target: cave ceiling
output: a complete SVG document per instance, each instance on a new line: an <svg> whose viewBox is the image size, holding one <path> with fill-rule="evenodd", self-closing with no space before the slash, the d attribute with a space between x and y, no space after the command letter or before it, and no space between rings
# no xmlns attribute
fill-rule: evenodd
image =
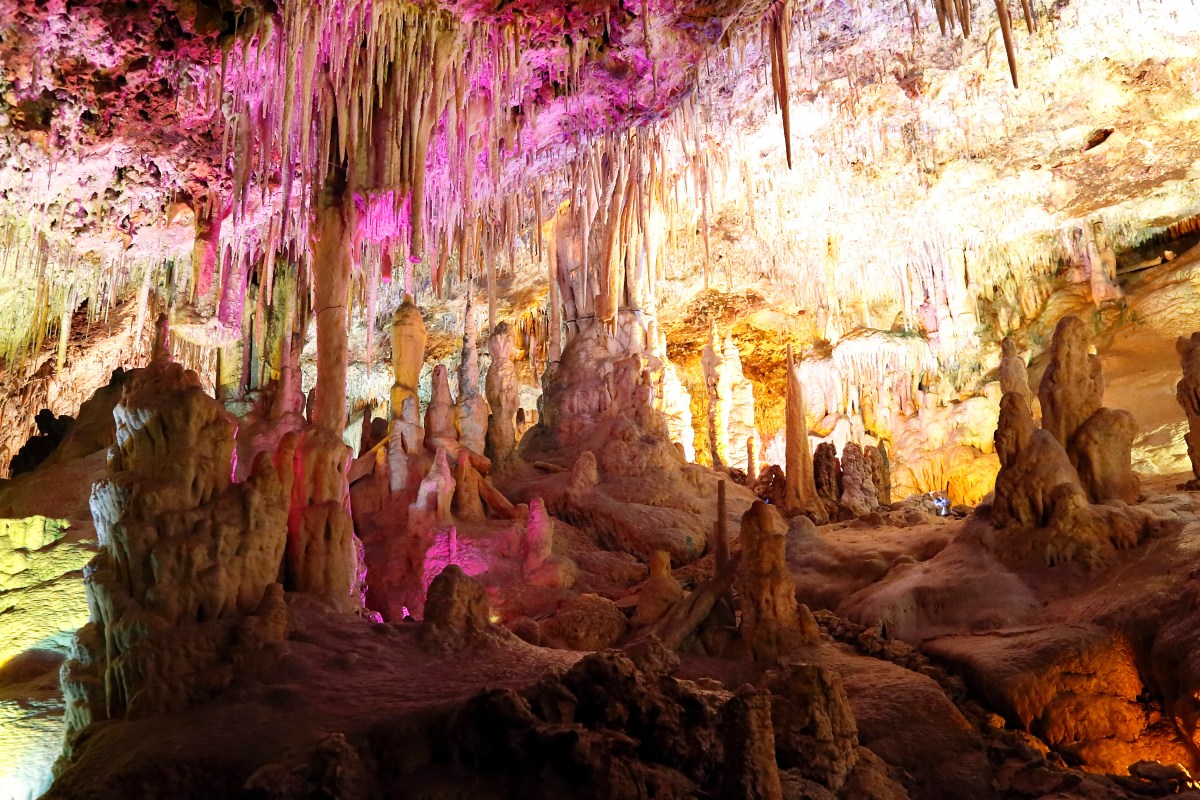
<svg viewBox="0 0 1200 800"><path fill-rule="evenodd" d="M304 259L306 214L326 175L320 164L340 161L356 172L367 239L390 240L440 291L450 275L476 272L481 252L508 253L508 266L535 260L538 221L562 200L586 196L587 173L618 159L651 159L659 182L674 180L672 229L687 230L662 286L664 302L685 301L700 283L744 287L828 313L837 334L855 326L913 325L920 313L970 317L979 296L1060 262L1086 226L1100 223L1120 250L1200 211L1200 60L1196 16L1174 1L1138 6L1106 0L1031 3L1032 33L1018 5L1010 9L1019 89L1012 84L995 7L972 7L970 28L940 25L935 7L886 0L854 3L659 2L373 4L364 2L300 5L169 2L133 3L0 0L0 220L6 245L0 304L9 356L40 340L47 320L87 298L92 314L147 280L176 281L191 259L198 223L222 215L221 248L226 261L285 252ZM425 138L399 130L395 99L433 124ZM780 43L787 50L787 87L781 94L770 54ZM429 148L422 165L405 152L414 143ZM949 282L930 276L960 269L965 277Z"/></svg>

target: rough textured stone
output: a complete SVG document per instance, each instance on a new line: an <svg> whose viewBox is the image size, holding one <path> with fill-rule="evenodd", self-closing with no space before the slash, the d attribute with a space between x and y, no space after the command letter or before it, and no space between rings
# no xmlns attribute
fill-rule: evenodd
<svg viewBox="0 0 1200 800"><path fill-rule="evenodd" d="M1068 316L1061 320L1055 330L1051 351L1051 360L1044 373L1038 391L1041 407L1043 429L1047 431L1066 449L1070 446L1078 430L1102 405L1104 386L1099 359L1089 354L1090 340L1084 323L1078 317Z"/></svg>
<svg viewBox="0 0 1200 800"><path fill-rule="evenodd" d="M584 594L569 598L560 605L557 613L540 624L542 644L546 646L577 650L600 650L614 646L627 634L629 622L613 602L594 594Z"/></svg>
<svg viewBox="0 0 1200 800"><path fill-rule="evenodd" d="M235 422L218 403L200 390L197 376L161 356L148 367L130 374L115 410L116 443L110 451L108 475L93 487L91 506L101 550L86 570L90 621L77 634L70 659L63 668L68 740L93 720L159 713L200 702L231 683L238 662L286 633L287 614L277 580L286 540L293 443L281 448L277 463L260 456L245 483L231 483Z"/></svg>
<svg viewBox="0 0 1200 800"><path fill-rule="evenodd" d="M1177 385L1176 394L1177 401L1184 411L1188 422L1188 432L1185 436L1188 454L1192 467L1193 475L1192 486L1200 485L1200 332L1178 338L1175 348L1179 354L1182 376Z"/></svg>
<svg viewBox="0 0 1200 800"><path fill-rule="evenodd" d="M767 688L774 696L771 709L777 761L780 769L797 769L804 777L834 791L840 790L857 764L858 752L857 725L840 677L836 672L813 665L793 664L783 670L768 672L759 683L760 688Z"/></svg>
<svg viewBox="0 0 1200 800"><path fill-rule="evenodd" d="M741 573L736 583L741 605L741 631L749 652L756 660L771 660L798 647L815 642L818 637L816 624L807 607L798 604L795 597L795 583L788 569L786 559L787 527L774 507L758 501L743 516L740 534L742 553Z"/></svg>
<svg viewBox="0 0 1200 800"><path fill-rule="evenodd" d="M503 461L514 451L516 440L515 420L519 407L518 387L515 366L512 359L513 349L512 333L507 323L501 322L488 338L488 347L491 360L485 383L487 399L491 409L487 443L487 455L494 460Z"/></svg>
<svg viewBox="0 0 1200 800"><path fill-rule="evenodd" d="M1140 493L1140 480L1131 467L1131 447L1138 428L1133 417L1128 411L1100 408L1075 433L1069 454L1090 500L1096 504L1118 499L1131 505L1137 501Z"/></svg>
<svg viewBox="0 0 1200 800"><path fill-rule="evenodd" d="M841 466L838 459L835 445L830 442L820 442L815 449L813 457L814 469L814 476L817 492L827 509L831 512L835 512L842 492L841 476Z"/></svg>
<svg viewBox="0 0 1200 800"><path fill-rule="evenodd" d="M843 448L841 457L842 477L842 491L839 501L839 517L844 518L852 518L866 514L878 508L879 491L870 464L865 458L861 447L856 442L848 442Z"/></svg>

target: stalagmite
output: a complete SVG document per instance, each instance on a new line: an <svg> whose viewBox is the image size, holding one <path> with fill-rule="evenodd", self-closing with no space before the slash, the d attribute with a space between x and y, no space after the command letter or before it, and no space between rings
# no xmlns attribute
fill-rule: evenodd
<svg viewBox="0 0 1200 800"><path fill-rule="evenodd" d="M455 425L455 405L450 389L447 368L442 364L438 364L433 368L430 399L426 409L424 419L425 446L432 451L447 449L454 454L459 448L458 431Z"/></svg>
<svg viewBox="0 0 1200 800"><path fill-rule="evenodd" d="M285 556L284 588L322 595L341 610L355 610L362 601L357 595L358 554L351 516L348 509L349 491L347 476L352 453L339 436L318 426L303 432L295 449L295 480L292 486L291 507L288 517L288 545Z"/></svg>
<svg viewBox="0 0 1200 800"><path fill-rule="evenodd" d="M1055 330L1051 351L1051 361L1044 373L1038 392L1042 413L1042 427L1054 436L1064 448L1069 448L1076 432L1090 416L1101 407L1104 387L1099 359L1089 353L1089 338L1084 324L1079 318L1068 316L1061 320Z"/></svg>
<svg viewBox="0 0 1200 800"><path fill-rule="evenodd" d="M723 383L727 387L728 399L724 423L727 438L725 448L728 455L725 463L733 467L744 469L751 475L749 460L743 461L743 454L733 444L744 440L754 442L757 437L755 422L755 403L753 383L745 377L739 351L731 335L725 335L721 368Z"/></svg>
<svg viewBox="0 0 1200 800"><path fill-rule="evenodd" d="M999 370L999 382L1003 393L1015 392L1024 397L1028 406L1033 407L1034 395L1029 384L1028 374L1025 362L1018 352L1014 340L1010 337L1005 337L1001 342L1001 358Z"/></svg>
<svg viewBox="0 0 1200 800"><path fill-rule="evenodd" d="M848 442L842 450L841 461L841 479L842 491L839 502L839 516L849 518L857 517L875 510L878 506L878 489L870 465L864 455L861 447L856 442Z"/></svg>
<svg viewBox="0 0 1200 800"><path fill-rule="evenodd" d="M820 442L814 452L813 462L814 466L814 483L819 497L830 514L835 514L842 490L842 475L835 445L829 442Z"/></svg>
<svg viewBox="0 0 1200 800"><path fill-rule="evenodd" d="M827 521L827 515L817 493L813 473L813 465L808 434L808 425L805 413L803 391L789 345L787 350L785 455L785 507L788 511L805 513L820 525Z"/></svg>
<svg viewBox="0 0 1200 800"><path fill-rule="evenodd" d="M515 419L518 412L519 397L515 365L513 361L513 339L508 323L500 323L489 336L488 345L491 361L485 383L487 399L491 409L487 440L487 455L495 461L504 461L513 451L516 439Z"/></svg>
<svg viewBox="0 0 1200 800"><path fill-rule="evenodd" d="M393 419L400 419L407 400L419 403L418 384L421 371L424 364L427 333L421 314L410 295L406 294L401 304L394 313L392 323L392 360L394 381L391 392L391 411Z"/></svg>
<svg viewBox="0 0 1200 800"><path fill-rule="evenodd" d="M245 483L231 483L235 420L200 389L198 377L160 353L148 368L133 372L124 383L116 409L117 443L110 452L108 475L92 488L91 506L101 551L89 567L88 593L91 621L77 634L73 658L63 666L63 688L68 701L67 740L93 720L141 716L189 707L218 693L234 679L237 662L270 641L283 640L288 612L276 581L287 537L287 514L293 440L283 443L275 460L261 455Z"/></svg>
<svg viewBox="0 0 1200 800"><path fill-rule="evenodd" d="M784 796L775 751L775 740L771 717L771 696L769 692L757 691L748 685L741 688L721 709L721 731L726 757L720 796L727 798L746 798L750 800L783 800Z"/></svg>
<svg viewBox="0 0 1200 800"><path fill-rule="evenodd" d="M1066 317L1056 329L1051 361L1039 387L1044 427L1037 429L1025 395L1017 387L1003 394L994 445L1001 465L996 481L991 515L994 524L1024 532L1015 546L1036 549L1048 563L1079 559L1094 562L1106 548L1131 546L1145 533L1145 519L1127 507L1139 500L1140 480L1131 468L1131 446L1137 427L1129 412L1099 407L1104 384L1098 359L1087 354L1086 335L1078 318ZM1110 509L1089 505L1089 501L1116 506Z"/></svg>
<svg viewBox="0 0 1200 800"><path fill-rule="evenodd" d="M736 584L741 610L741 630L748 652L755 660L772 661L802 646L814 643L819 637L817 626L808 608L796 602L795 583L786 564L787 526L773 506L757 500L743 516L740 532L742 551L741 573Z"/></svg>
<svg viewBox="0 0 1200 800"><path fill-rule="evenodd" d="M684 598L683 588L672 574L670 556L666 551L658 550L652 553L649 562L649 576L638 595L638 602L632 621L634 626L649 625L658 621L672 608Z"/></svg>
<svg viewBox="0 0 1200 800"><path fill-rule="evenodd" d="M890 505L892 492L890 462L886 445L881 443L877 446L868 446L864 448L864 457L870 469L871 474L877 493L877 501L880 507Z"/></svg>
<svg viewBox="0 0 1200 800"><path fill-rule="evenodd" d="M1091 502L1100 503L1117 500L1130 504L1136 503L1140 493L1140 480L1131 467L1131 448L1138 429L1133 416L1127 411L1102 408L1087 419L1074 434L1069 454Z"/></svg>
<svg viewBox="0 0 1200 800"><path fill-rule="evenodd" d="M1200 488L1200 331L1189 336L1180 336L1176 342L1176 349L1180 359L1182 377L1176 388L1176 398L1185 413L1188 424L1188 431L1185 435L1188 456L1192 466L1193 479L1183 485L1187 488Z"/></svg>
<svg viewBox="0 0 1200 800"><path fill-rule="evenodd" d="M705 345L701 359L707 393L709 456L714 467L724 465L727 461L729 399L727 383L722 380L722 368L721 345L714 321L710 326L709 338Z"/></svg>
<svg viewBox="0 0 1200 800"><path fill-rule="evenodd" d="M714 556L717 569L721 569L729 561L730 555L727 520L727 500L726 481L722 479L717 481L717 500L716 519L714 527Z"/></svg>
<svg viewBox="0 0 1200 800"><path fill-rule="evenodd" d="M480 394L478 352L476 344L476 333L473 304L469 295L464 315L464 329L462 355L458 371L459 392L456 407L455 423L460 443L469 450L481 454L485 451L488 428L488 404Z"/></svg>

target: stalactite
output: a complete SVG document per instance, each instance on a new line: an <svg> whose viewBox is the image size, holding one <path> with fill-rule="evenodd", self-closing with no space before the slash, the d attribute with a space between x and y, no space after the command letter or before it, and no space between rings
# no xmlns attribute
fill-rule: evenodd
<svg viewBox="0 0 1200 800"><path fill-rule="evenodd" d="M779 0L768 15L770 59L773 91L776 104L781 116L788 168L792 168L792 156L790 110L790 96L788 66L789 38L792 21L791 0Z"/></svg>
<svg viewBox="0 0 1200 800"><path fill-rule="evenodd" d="M1000 23L1007 59L1014 88L1018 87L1017 67L1015 58L1012 25L1006 0L995 0L996 8ZM1028 0L1021 0L1027 4Z"/></svg>

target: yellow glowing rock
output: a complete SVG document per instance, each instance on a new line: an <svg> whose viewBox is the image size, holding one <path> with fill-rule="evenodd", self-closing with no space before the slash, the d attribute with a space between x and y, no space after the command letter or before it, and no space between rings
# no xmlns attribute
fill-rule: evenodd
<svg viewBox="0 0 1200 800"><path fill-rule="evenodd" d="M66 521L34 516L28 518L0 520L0 667L18 654L33 648L64 650L74 630L87 621L87 603L82 581L74 573L85 565L94 553L94 549L73 536L64 540L67 529Z"/></svg>

